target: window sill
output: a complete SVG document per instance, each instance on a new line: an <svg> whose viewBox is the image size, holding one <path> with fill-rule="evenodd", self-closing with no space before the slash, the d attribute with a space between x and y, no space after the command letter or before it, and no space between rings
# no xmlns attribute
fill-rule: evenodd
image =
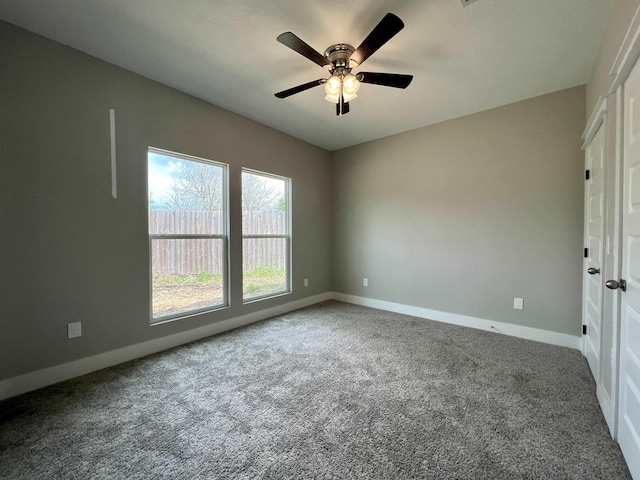
<svg viewBox="0 0 640 480"><path fill-rule="evenodd" d="M292 291L286 291L282 292L278 292L276 293L263 296L251 298L246 300L243 299L243 305L245 305L258 302L275 298L282 297L292 294Z"/></svg>
<svg viewBox="0 0 640 480"><path fill-rule="evenodd" d="M214 306L209 308L187 312L175 316L161 317L157 319L151 319L150 326L156 326L164 324L187 319L193 317L198 316L209 313L221 311L227 309L230 305L226 305Z"/></svg>

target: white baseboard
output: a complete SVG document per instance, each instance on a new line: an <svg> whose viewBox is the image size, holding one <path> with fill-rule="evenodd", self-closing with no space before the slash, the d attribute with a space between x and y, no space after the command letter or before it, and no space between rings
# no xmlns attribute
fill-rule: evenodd
<svg viewBox="0 0 640 480"><path fill-rule="evenodd" d="M0 381L0 400L11 397L118 364L175 347L285 313L330 299L452 324L484 330L560 346L576 349L580 349L580 337L565 334L445 312L334 292L327 292L321 294L202 327L73 361Z"/></svg>
<svg viewBox="0 0 640 480"><path fill-rule="evenodd" d="M168 349L269 318L331 299L331 292L321 294L288 303L249 314L222 321L202 327L138 344L103 353L0 381L0 400L8 398L56 383Z"/></svg>
<svg viewBox="0 0 640 480"><path fill-rule="evenodd" d="M331 297L336 300L369 307L408 315L488 331L559 346L567 347L580 350L581 337L528 327L499 322L463 315L450 313L418 307L340 293L332 292Z"/></svg>

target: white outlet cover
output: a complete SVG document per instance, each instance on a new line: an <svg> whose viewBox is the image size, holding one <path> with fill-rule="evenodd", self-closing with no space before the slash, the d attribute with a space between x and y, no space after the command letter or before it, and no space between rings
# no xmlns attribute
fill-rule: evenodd
<svg viewBox="0 0 640 480"><path fill-rule="evenodd" d="M68 339L80 337L82 333L81 332L81 322L74 322L68 324Z"/></svg>
<svg viewBox="0 0 640 480"><path fill-rule="evenodd" d="M369 279L365 278L363 280L363 286L367 287L368 285L368 280Z"/></svg>
<svg viewBox="0 0 640 480"><path fill-rule="evenodd" d="M308 278L305 278L304 281L304 286L307 287L308 285Z"/></svg>
<svg viewBox="0 0 640 480"><path fill-rule="evenodd" d="M514 297L514 299L513 308L516 309L522 310L524 306L524 303L523 298Z"/></svg>

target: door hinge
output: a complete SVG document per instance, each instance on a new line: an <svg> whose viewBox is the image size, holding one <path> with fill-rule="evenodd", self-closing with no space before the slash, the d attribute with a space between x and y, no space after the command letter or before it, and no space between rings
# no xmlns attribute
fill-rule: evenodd
<svg viewBox="0 0 640 480"><path fill-rule="evenodd" d="M582 325L582 334L585 335L587 334L587 325Z"/></svg>
<svg viewBox="0 0 640 480"><path fill-rule="evenodd" d="M590 170L586 170L585 173L585 180L589 180L590 178Z"/></svg>
<svg viewBox="0 0 640 480"><path fill-rule="evenodd" d="M588 248L584 248L584 258L588 258L589 254Z"/></svg>

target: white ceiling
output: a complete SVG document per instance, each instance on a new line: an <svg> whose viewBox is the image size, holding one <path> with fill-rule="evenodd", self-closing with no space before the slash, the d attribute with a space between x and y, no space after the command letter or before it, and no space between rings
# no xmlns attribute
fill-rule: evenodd
<svg viewBox="0 0 640 480"><path fill-rule="evenodd" d="M15 24L329 150L334 150L588 82L613 0L478 0L463 9L459 0L267 0L1 0L0 18ZM325 70L276 41L279 34L290 30L321 53L333 43L349 43L356 48L388 11L396 14L405 22L405 28L365 62L360 71L414 74L414 80L407 90L364 84L348 115L338 119L334 106L325 100L322 86L281 100L273 93L329 75Z"/></svg>

